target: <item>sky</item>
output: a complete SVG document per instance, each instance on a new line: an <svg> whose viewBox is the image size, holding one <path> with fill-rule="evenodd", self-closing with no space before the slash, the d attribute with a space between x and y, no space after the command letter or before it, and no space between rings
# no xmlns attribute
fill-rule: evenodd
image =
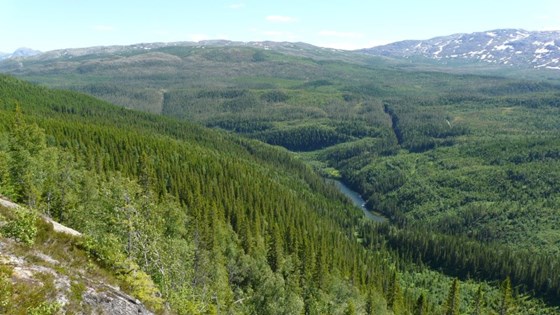
<svg viewBox="0 0 560 315"><path fill-rule="evenodd" d="M239 41L281 41L304 42L319 46L343 49L354 49L370 47L408 39L424 39L457 33L467 33L504 28L521 28L529 31L550 30L560 30L560 1L556 0L340 0L277 0L273 1L259 0L160 0L156 1L130 0L0 0L0 52L11 52L20 47L27 47L43 51L104 45L122 45L153 42L196 41L211 39L225 39Z"/></svg>

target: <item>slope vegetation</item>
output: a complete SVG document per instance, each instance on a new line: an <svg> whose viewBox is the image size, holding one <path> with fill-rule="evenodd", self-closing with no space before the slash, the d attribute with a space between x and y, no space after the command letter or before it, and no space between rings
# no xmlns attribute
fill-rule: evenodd
<svg viewBox="0 0 560 315"><path fill-rule="evenodd" d="M52 60L23 60L23 67L15 73L51 85L78 89L126 106L202 123L207 126L225 129L294 151L325 175L341 174L343 179L367 198L369 206L401 221L428 223L444 233L469 235L480 240L511 244L525 248L535 247L548 253L557 253L559 249L555 209L558 203L554 198L557 164L554 136L558 130L558 95L560 88L556 82L524 81L486 76L461 75L403 70L403 65L376 59L366 59L349 54L344 57L354 63L339 61L341 54L296 45L291 53L247 47L210 45L206 47L188 46L156 47L147 51L123 49L117 53L86 54L75 58L60 57Z"/></svg>
<svg viewBox="0 0 560 315"><path fill-rule="evenodd" d="M92 189L80 202L65 201L55 207L44 187L24 193L18 184L7 193L99 239L115 238L110 252L117 250L136 260L178 310L203 312L218 309L244 313L305 312L334 313L355 309L363 312L388 308L395 313L411 311L424 294L429 312L440 313L447 307L445 299L452 280L423 268L427 265L463 279L460 312L470 312L475 306L477 288L485 288L485 309L499 311L500 300L507 300L496 284L510 276L509 282L521 291L535 293L553 304L560 295L558 278L556 204L554 185L557 175L554 140L558 125L557 86L549 83L516 81L500 78L397 70L377 59L351 64L337 61L303 58L245 47L203 48L165 47L144 55L137 52L100 61L98 56L88 56L55 70L38 61L26 74L27 78L102 95L123 95L123 105L199 122L288 148L324 175L339 176L366 197L369 206L389 216L395 225L377 225L362 221L360 214L309 169L287 152L248 140L170 119L116 108L76 93L45 90L4 77L2 85L5 132L13 121L13 109L19 101L27 119L45 129L47 147L61 148L86 180L78 191ZM516 303L518 310L546 312L543 305L521 295ZM93 210L100 222L115 222L107 227L84 216L76 203ZM166 265L157 260L170 256L178 258ZM177 218L157 225L157 218ZM4 147L9 149L11 137L5 136ZM535 234L534 227L543 228L543 235ZM136 104L133 95L148 102ZM155 106L148 94L159 100ZM141 257L147 251L155 257ZM541 183L539 174L548 174Z"/></svg>
<svg viewBox="0 0 560 315"><path fill-rule="evenodd" d="M156 311L163 311L163 298L169 302L173 311L184 314L221 312L270 314L279 313L342 313L346 308L369 309L379 313L387 308L380 284L387 272L378 255L366 251L355 240L351 227L360 220L360 213L302 164L295 161L285 152L197 127L135 112L114 108L83 95L46 90L3 76L1 86L3 132L0 161L2 194L50 216L84 233L88 241L83 245L95 262L119 275L135 295ZM142 278L134 265L149 274L151 279ZM21 112L14 113L15 104L20 104ZM158 286L156 291L148 284L152 281Z"/></svg>

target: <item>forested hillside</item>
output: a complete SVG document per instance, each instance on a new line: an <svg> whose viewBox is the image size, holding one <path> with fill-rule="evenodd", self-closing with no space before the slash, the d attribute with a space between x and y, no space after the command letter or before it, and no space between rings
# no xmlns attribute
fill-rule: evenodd
<svg viewBox="0 0 560 315"><path fill-rule="evenodd" d="M55 66L36 61L27 73L25 66L19 73L32 80L95 94L125 106L163 114L169 118L126 110L74 92L47 90L2 75L0 85L0 113L3 135L0 142L0 193L88 234L86 248L98 263L113 270L148 306L161 311L166 301L176 313L331 314L354 313L435 314L448 313L553 314L560 298L558 203L558 85L554 82L534 82L492 77L410 71L376 59L348 63L327 58L305 58L252 48L192 47L169 47L145 54L136 53L110 57L88 56ZM363 195L369 208L385 214L392 223L379 225L363 219L361 213L318 175L340 178ZM123 261L134 263L150 280L127 279ZM188 123L184 120L239 133L242 137ZM256 139L284 147L293 152L259 143Z"/></svg>
<svg viewBox="0 0 560 315"><path fill-rule="evenodd" d="M429 225L446 234L461 234L485 242L497 242L527 249L532 247L549 254L557 254L560 249L557 216L558 142L560 82L552 78L547 81L523 81L494 76L457 75L435 71L418 71L413 64L408 68L401 62L391 61L293 44L292 50L265 50L253 47L225 46L216 45L159 47L146 51L135 49L81 56L77 58L61 57L50 60L27 59L10 71L27 78L50 85L84 91L120 104L231 131L294 151L317 170L328 176L338 176L366 197L369 207L392 217L394 222Z"/></svg>
<svg viewBox="0 0 560 315"><path fill-rule="evenodd" d="M366 251L355 241L350 229L359 219L359 212L343 201L335 192L303 165L294 161L286 153L222 134L148 115L110 107L86 96L37 88L3 76L1 84L3 133L2 148L2 194L46 214L88 235L84 245L98 263L111 268L130 288L133 294L157 311L164 308L164 298L175 312L184 314L228 311L240 313L300 313L305 309L312 313L341 313L349 307L382 311L386 306L380 284L386 272L377 255ZM152 280L130 277L129 260L151 276ZM150 285L151 280L158 286L155 292Z"/></svg>
<svg viewBox="0 0 560 315"><path fill-rule="evenodd" d="M510 289L472 281L458 282L417 265L391 248L395 241L405 243L409 238L398 240L393 228L364 221L360 212L302 163L295 160L287 152L248 140L169 119L117 108L80 94L43 89L3 76L0 83L2 133L0 163L0 182L1 194L70 226L87 235L76 246L87 251L92 262L109 269L125 289L157 312L163 312L167 304L171 311L181 314L226 312L249 314L361 314L406 313L416 311L438 314L446 310L465 311L479 309L482 313L506 307L517 312L541 314L555 311L526 296L516 296ZM3 237L22 238L9 229L2 229Z"/></svg>

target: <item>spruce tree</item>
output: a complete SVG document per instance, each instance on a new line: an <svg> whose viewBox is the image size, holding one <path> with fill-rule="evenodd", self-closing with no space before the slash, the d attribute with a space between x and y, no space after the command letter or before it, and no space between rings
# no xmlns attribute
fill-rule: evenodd
<svg viewBox="0 0 560 315"><path fill-rule="evenodd" d="M373 315L375 310L374 309L374 301L373 290L370 288L368 291L367 299L365 307L366 309L366 314L369 315Z"/></svg>
<svg viewBox="0 0 560 315"><path fill-rule="evenodd" d="M459 306L460 302L459 295L459 283L457 278L455 278L450 288L446 302L445 311L445 315L458 315L459 313Z"/></svg>
<svg viewBox="0 0 560 315"><path fill-rule="evenodd" d="M353 302L350 300L348 303L344 313L344 315L354 315L356 314L356 310Z"/></svg>
<svg viewBox="0 0 560 315"><path fill-rule="evenodd" d="M272 225L272 230L270 233L267 255L267 259L270 266L273 272L279 271L283 257L283 249L282 238L280 234L278 225L276 223Z"/></svg>
<svg viewBox="0 0 560 315"><path fill-rule="evenodd" d="M475 315L481 315L482 313L483 302L482 285L479 285L475 298L472 313L470 314Z"/></svg>
<svg viewBox="0 0 560 315"><path fill-rule="evenodd" d="M511 313L511 308L512 310L513 304L511 282L509 275L502 283L501 288L501 293L502 295L500 304L499 309L498 311L499 315L506 315Z"/></svg>
<svg viewBox="0 0 560 315"><path fill-rule="evenodd" d="M389 286L389 289L387 299L387 305L389 309L393 310L394 314L401 314L404 309L404 302L400 286L397 272L393 270L393 272Z"/></svg>
<svg viewBox="0 0 560 315"><path fill-rule="evenodd" d="M16 104L14 121L9 134L9 154L11 163L9 173L14 188L12 197L15 201L24 202L31 208L35 208L40 201L42 191L43 181L44 166L42 153L46 148L46 137L44 131L35 124L27 124L24 119L22 111L18 103Z"/></svg>
<svg viewBox="0 0 560 315"><path fill-rule="evenodd" d="M427 303L425 295L422 293L417 300L414 310L414 315L425 315L427 312Z"/></svg>

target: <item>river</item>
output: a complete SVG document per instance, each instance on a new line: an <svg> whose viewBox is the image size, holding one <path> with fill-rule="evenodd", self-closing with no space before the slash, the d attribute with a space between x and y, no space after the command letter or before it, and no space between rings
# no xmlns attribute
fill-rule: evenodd
<svg viewBox="0 0 560 315"><path fill-rule="evenodd" d="M369 211L365 206L365 202L361 195L351 189L339 180L331 180L339 190L341 192L345 195L358 207L363 211L365 216L370 219L377 222L383 222L388 219L380 214Z"/></svg>

